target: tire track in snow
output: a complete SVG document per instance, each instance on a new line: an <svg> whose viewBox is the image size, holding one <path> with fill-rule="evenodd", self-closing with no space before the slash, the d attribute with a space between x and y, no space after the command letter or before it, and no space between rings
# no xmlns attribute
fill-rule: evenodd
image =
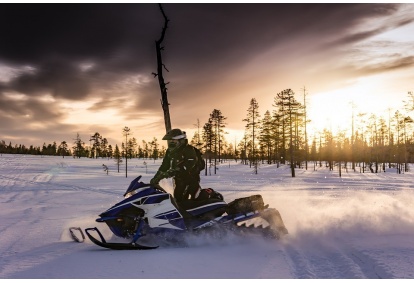
<svg viewBox="0 0 414 283"><path fill-rule="evenodd" d="M38 183L48 183L52 180L53 176L50 174L46 173L42 173L37 175L33 178L33 182Z"/></svg>
<svg viewBox="0 0 414 283"><path fill-rule="evenodd" d="M282 248L282 250L288 263L291 268L292 272L294 278L301 279L306 279L317 278L317 277L309 263L309 260L304 256L300 250L294 247L290 244L285 243Z"/></svg>
<svg viewBox="0 0 414 283"><path fill-rule="evenodd" d="M28 162L21 162L24 158L23 156L19 156L18 158L9 159L4 157L0 159L0 168L2 173L4 174L8 174L15 177L8 177L4 175L0 175L6 177L2 179L6 180L1 182L0 183L0 188L3 187L14 187L16 183L16 182L15 178L22 175L26 170L28 166Z"/></svg>
<svg viewBox="0 0 414 283"><path fill-rule="evenodd" d="M293 278L304 279L340 279L344 278L351 279L372 279L395 278L395 276L386 270L386 266L381 265L376 259L357 250L341 238L335 237L331 239L325 235L318 239L313 235L301 235L299 239L286 239L287 241L283 243L282 249L295 277Z"/></svg>
<svg viewBox="0 0 414 283"><path fill-rule="evenodd" d="M85 246L69 243L52 243L47 245L38 247L28 251L24 252L17 252L12 249L4 253L3 254L3 258L0 257L0 278L18 278L20 277L15 275L23 272L38 265L53 261L53 259L60 257L64 254L70 254L77 250L81 249L85 249ZM13 262L19 261L20 264L16 266Z"/></svg>
<svg viewBox="0 0 414 283"><path fill-rule="evenodd" d="M384 266L378 262L378 260L366 254L361 251L359 251L354 248L350 247L350 248L342 252L345 254L357 265L366 278L375 279L393 279L396 277L392 273L388 272Z"/></svg>
<svg viewBox="0 0 414 283"><path fill-rule="evenodd" d="M7 224L2 228L0 228L0 232L2 240L2 247L1 254L6 253L10 253L21 248L21 239L28 236L35 235L44 230L46 228L37 225L41 220L35 217L30 217L34 214L37 215L39 211L44 211L47 209L44 207L34 206L36 207L31 207L21 210L19 214L12 218L7 217ZM13 231L21 231L18 237L13 237Z"/></svg>
<svg viewBox="0 0 414 283"><path fill-rule="evenodd" d="M18 177L9 177L4 175L0 175L0 179L8 180L14 182L12 186L10 187L14 187L16 182L20 182L24 184L28 184L45 187L53 187L55 188L73 191L87 191L109 195L114 195L118 196L120 192L114 192L102 190L96 188L79 186L73 185L69 185L47 181L48 182L39 182L35 177L35 180L28 180ZM31 188L27 190L19 188L19 192L24 191L33 191L33 187L31 187Z"/></svg>

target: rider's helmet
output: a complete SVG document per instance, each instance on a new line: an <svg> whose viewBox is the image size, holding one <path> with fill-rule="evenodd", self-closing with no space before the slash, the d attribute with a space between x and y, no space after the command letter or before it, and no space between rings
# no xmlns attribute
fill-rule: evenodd
<svg viewBox="0 0 414 283"><path fill-rule="evenodd" d="M163 140L168 140L168 147L171 148L177 148L185 144L187 139L186 132L179 129L171 129L163 138Z"/></svg>

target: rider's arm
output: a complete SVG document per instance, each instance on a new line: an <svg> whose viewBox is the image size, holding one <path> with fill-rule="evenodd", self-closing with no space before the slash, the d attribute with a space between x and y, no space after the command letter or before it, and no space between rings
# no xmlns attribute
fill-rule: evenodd
<svg viewBox="0 0 414 283"><path fill-rule="evenodd" d="M166 154L163 160L161 165L158 170L154 176L151 180L150 183L157 183L162 179L166 178L166 173L170 167L171 158L169 153L167 149L167 151Z"/></svg>

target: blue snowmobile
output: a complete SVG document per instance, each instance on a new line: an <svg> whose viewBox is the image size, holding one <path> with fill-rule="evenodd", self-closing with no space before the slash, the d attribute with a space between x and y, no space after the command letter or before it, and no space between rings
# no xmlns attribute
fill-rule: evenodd
<svg viewBox="0 0 414 283"><path fill-rule="evenodd" d="M229 203L225 202L220 194L212 189L203 189L197 199L183 202L178 206L172 195L168 193L159 185L151 185L140 181L141 175L132 181L123 196L126 198L99 215L101 217L95 220L99 223L106 223L114 235L121 238L128 239L128 242L107 242L98 228L86 228L85 232L89 239L95 244L102 247L116 250L131 249L153 249L159 246L138 243L143 236L152 236L173 239L183 233L197 233L215 229L223 230L228 229L236 232L247 233L258 233L278 239L288 233L278 210L265 206L261 194L237 199ZM70 227L70 233L75 241L82 242L85 238L80 227ZM263 221L259 227L253 224L246 225L246 221L259 218ZM80 232L82 239L76 236L76 229ZM91 234L98 235L99 240Z"/></svg>

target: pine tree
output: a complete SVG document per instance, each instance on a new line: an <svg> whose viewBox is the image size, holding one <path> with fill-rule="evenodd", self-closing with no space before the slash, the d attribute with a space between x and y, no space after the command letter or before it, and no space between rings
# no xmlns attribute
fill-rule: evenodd
<svg viewBox="0 0 414 283"><path fill-rule="evenodd" d="M61 155L63 158L68 155L68 146L66 141L62 141L58 148L58 155Z"/></svg>
<svg viewBox="0 0 414 283"><path fill-rule="evenodd" d="M271 164L273 147L274 143L273 134L273 121L271 115L269 111L266 111L263 118L261 125L260 132L260 136L259 140L260 140L261 147L265 152L268 165L269 164Z"/></svg>
<svg viewBox="0 0 414 283"><path fill-rule="evenodd" d="M118 174L119 172L120 165L122 162L122 157L121 153L117 144L116 145L114 153L114 158L117 165L118 170Z"/></svg>
<svg viewBox="0 0 414 283"><path fill-rule="evenodd" d="M75 145L73 147L74 152L74 156L79 158L84 155L83 154L85 150L84 146L84 142L82 141L80 136L78 132L75 141Z"/></svg>
<svg viewBox="0 0 414 283"><path fill-rule="evenodd" d="M256 144L257 134L259 129L260 121L259 106L255 98L252 98L250 102L249 107L247 111L247 118L242 120L246 122L247 122L246 126L247 135L251 140L252 150L252 154L251 158L255 169L255 174L257 174L257 169L258 165L257 154Z"/></svg>
<svg viewBox="0 0 414 283"><path fill-rule="evenodd" d="M300 112L301 104L295 100L294 96L294 92L290 89L286 89L276 95L275 100L275 106L279 108L277 114L280 118L281 124L281 131L280 133L282 137L281 143L282 155L282 164L286 159L286 151L287 143L289 146L290 164L292 177L295 177L295 160L294 156L295 152L295 148L298 144L299 135L298 124L298 120L301 115Z"/></svg>
<svg viewBox="0 0 414 283"><path fill-rule="evenodd" d="M214 138L214 160L215 168L214 172L216 175L217 163L217 159L218 157L218 162L221 162L221 154L223 139L223 129L225 126L225 120L228 118L223 116L220 110L216 109L214 109L210 115L210 119L212 127L212 131Z"/></svg>
<svg viewBox="0 0 414 283"><path fill-rule="evenodd" d="M131 133L130 132L130 128L125 126L123 129L123 136L125 136L125 154L126 168L126 172L125 170L126 175L125 176L127 177L128 168L127 167L127 163L129 150L128 143L128 137Z"/></svg>
<svg viewBox="0 0 414 283"><path fill-rule="evenodd" d="M154 163L157 158L158 160L159 153L159 149L158 147L159 145L156 138L154 137L151 143L150 142L151 148L151 156L154 160Z"/></svg>
<svg viewBox="0 0 414 283"><path fill-rule="evenodd" d="M98 158L99 155L100 157L101 147L101 143L102 137L97 131L95 134L91 136L90 141L93 141L92 145L92 149L91 150L94 156L92 157L94 158Z"/></svg>
<svg viewBox="0 0 414 283"><path fill-rule="evenodd" d="M211 120L209 119L207 123L203 126L202 137L204 141L205 154L206 158L205 159L206 163L205 170L205 175L207 175L207 159L209 163L211 166L212 151L214 140L214 134L212 128L213 127L212 124Z"/></svg>

